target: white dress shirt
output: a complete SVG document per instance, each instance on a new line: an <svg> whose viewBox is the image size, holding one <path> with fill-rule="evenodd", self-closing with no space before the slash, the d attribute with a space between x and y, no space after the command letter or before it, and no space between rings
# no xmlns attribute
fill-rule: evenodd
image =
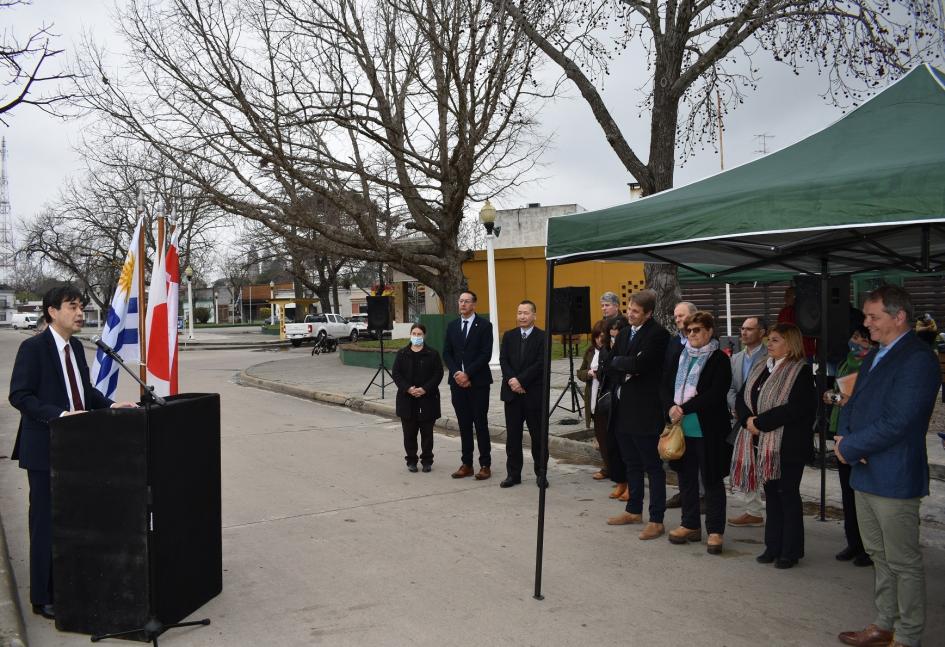
<svg viewBox="0 0 945 647"><path fill-rule="evenodd" d="M49 326L57 348L64 385L70 405L70 412L78 409L73 401L66 364L65 348L69 345L69 342L59 335L53 327ZM78 388L80 399L84 399L83 389L81 376L72 350L70 347L70 362L72 366ZM80 402L78 408L83 410L86 409L84 402Z"/></svg>

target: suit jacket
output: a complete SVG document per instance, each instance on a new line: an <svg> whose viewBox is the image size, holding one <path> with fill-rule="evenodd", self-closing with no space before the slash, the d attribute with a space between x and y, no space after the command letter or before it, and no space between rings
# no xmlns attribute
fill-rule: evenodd
<svg viewBox="0 0 945 647"><path fill-rule="evenodd" d="M728 392L728 405L731 411L735 409L736 396L747 378L747 374L743 374L742 370L745 354L745 349L735 353L731 359L731 367L732 379L731 386ZM766 346L762 343L760 347L752 357L749 371L759 362L763 362L767 360L768 355Z"/></svg>
<svg viewBox="0 0 945 647"><path fill-rule="evenodd" d="M500 349L500 362L502 373L502 382L499 396L503 402L511 402L517 399L524 399L528 408L541 408L544 381L543 366L546 338L545 332L535 326L524 343L524 353L522 348L521 329L517 328L507 331L503 336ZM526 391L524 395L514 393L507 383L514 376Z"/></svg>
<svg viewBox="0 0 945 647"><path fill-rule="evenodd" d="M21 419L13 452L11 458L18 461L21 468L37 470L49 470L50 438L49 422L69 409L69 399L66 382L52 332L48 329L26 340L21 344L16 357L11 378L9 400L12 406L21 412ZM89 410L109 407L113 402L92 387L83 347L73 336L69 341L83 391L85 407Z"/></svg>
<svg viewBox="0 0 945 647"><path fill-rule="evenodd" d="M491 324L485 319L476 314L470 325L468 335L464 338L462 332L462 319L458 318L450 322L447 326L442 357L449 371L448 383L452 386L456 386L453 376L458 371L464 371L469 377L473 388L488 388L493 380L489 364L492 353L493 338Z"/></svg>
<svg viewBox="0 0 945 647"><path fill-rule="evenodd" d="M438 419L441 415L439 386L443 376L443 366L439 354L427 344L419 351L413 351L409 345L400 350L396 355L392 369L392 377L398 389L396 399L396 415L405 420L428 421ZM415 386L422 387L426 392L423 396L416 398L408 394L406 390Z"/></svg>
<svg viewBox="0 0 945 647"><path fill-rule="evenodd" d="M619 390L615 429L617 433L658 434L663 430L665 417L661 407L659 394L666 354L666 348L670 335L664 328L651 318L639 330L631 341L632 327L624 328L617 337L607 367L607 377Z"/></svg>
<svg viewBox="0 0 945 647"><path fill-rule="evenodd" d="M810 461L813 457L813 428L818 406L818 400L811 366L805 364L798 374L785 404L770 409L757 416L756 425L761 432L768 432L783 426L781 453L782 461L801 463ZM736 415L740 425L745 426L748 418L753 414L744 402L743 395L745 388L743 384L736 399Z"/></svg>
<svg viewBox="0 0 945 647"><path fill-rule="evenodd" d="M707 360L700 373L696 386L697 394L681 406L685 415L696 413L703 437L705 476L707 482L714 483L728 476L732 447L726 440L731 430L730 418L726 397L731 381L731 365L728 357L721 349L717 349ZM668 419L668 411L675 403L675 389L676 369L667 366L662 380L661 400L664 413ZM674 461L672 465L675 469L682 466Z"/></svg>
<svg viewBox="0 0 945 647"><path fill-rule="evenodd" d="M853 393L840 413L837 434L843 437L839 450L852 467L851 486L856 490L893 498L912 498L929 495L929 474L926 443L926 436L940 383L938 363L930 347L910 331L893 346L872 370L877 350L871 351L862 363ZM859 462L861 458L867 459L866 465Z"/></svg>

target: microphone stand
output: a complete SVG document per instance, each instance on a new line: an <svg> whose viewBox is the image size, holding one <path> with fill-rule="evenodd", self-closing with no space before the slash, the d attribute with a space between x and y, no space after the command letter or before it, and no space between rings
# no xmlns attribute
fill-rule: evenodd
<svg viewBox="0 0 945 647"><path fill-rule="evenodd" d="M92 340L98 349L103 352L120 366L125 371L131 376L133 380L139 384L142 389L142 401L162 406L166 405L166 400L154 392L154 387L145 383L137 374L126 365L118 353L100 338L97 337Z"/></svg>

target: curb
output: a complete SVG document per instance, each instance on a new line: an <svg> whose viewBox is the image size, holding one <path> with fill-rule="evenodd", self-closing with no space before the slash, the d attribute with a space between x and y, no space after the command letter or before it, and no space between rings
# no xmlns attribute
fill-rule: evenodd
<svg viewBox="0 0 945 647"><path fill-rule="evenodd" d="M2 516L0 516L0 647L23 647L27 644L26 639L26 634L18 598L15 577L7 547L5 532L2 521Z"/></svg>
<svg viewBox="0 0 945 647"><path fill-rule="evenodd" d="M245 369L240 372L238 380L240 384L315 401L346 407L355 411L396 419L395 405L332 392L321 391L289 384L267 380L253 376ZM602 465L599 453L591 444L555 436L549 436L549 453L557 460L565 462L586 464L598 466ZM442 416L434 426L434 430L449 436L459 436L459 426L454 417ZM504 443L506 439L506 432L503 426L490 424L490 440ZM530 447L530 437L524 433L523 446Z"/></svg>

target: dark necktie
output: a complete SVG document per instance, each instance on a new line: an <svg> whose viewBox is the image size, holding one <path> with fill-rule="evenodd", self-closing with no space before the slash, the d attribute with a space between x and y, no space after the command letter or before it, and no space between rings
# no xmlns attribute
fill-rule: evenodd
<svg viewBox="0 0 945 647"><path fill-rule="evenodd" d="M462 327L462 332L464 339L467 337L468 329L468 322L467 320L463 320Z"/></svg>
<svg viewBox="0 0 945 647"><path fill-rule="evenodd" d="M71 393L74 411L82 411L84 408L77 382L76 376L71 361L70 344L65 345L65 361L67 374Z"/></svg>
<svg viewBox="0 0 945 647"><path fill-rule="evenodd" d="M631 329L630 341L632 341L637 333L638 331L634 329Z"/></svg>
<svg viewBox="0 0 945 647"><path fill-rule="evenodd" d="M523 331L522 332L520 352L520 359L524 361L525 357L525 351L527 339L528 335Z"/></svg>

